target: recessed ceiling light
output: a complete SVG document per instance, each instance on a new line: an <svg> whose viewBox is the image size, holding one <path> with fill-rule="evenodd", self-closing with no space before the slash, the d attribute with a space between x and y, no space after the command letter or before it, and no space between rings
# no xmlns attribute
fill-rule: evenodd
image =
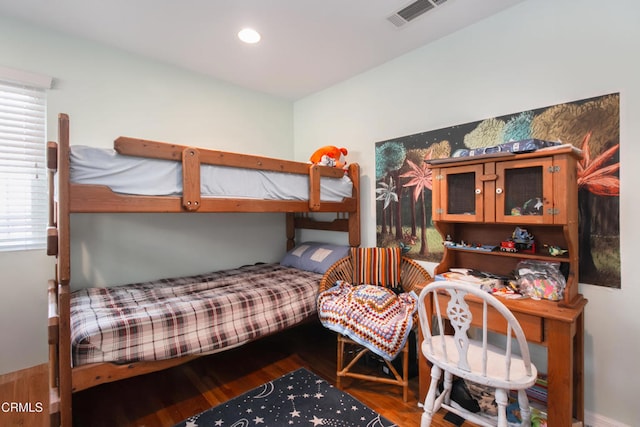
<svg viewBox="0 0 640 427"><path fill-rule="evenodd" d="M254 44L260 41L261 37L259 33L256 31L250 28L246 28L241 30L238 34L239 39L244 42L250 44Z"/></svg>

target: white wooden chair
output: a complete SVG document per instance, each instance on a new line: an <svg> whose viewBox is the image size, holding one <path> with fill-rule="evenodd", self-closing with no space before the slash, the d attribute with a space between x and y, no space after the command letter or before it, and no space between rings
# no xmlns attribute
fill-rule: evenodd
<svg viewBox="0 0 640 427"><path fill-rule="evenodd" d="M421 347L422 353L431 364L431 381L424 405L421 427L429 427L433 416L441 407L479 425L486 426L507 426L506 410L509 390L517 390L523 426L530 426L530 408L525 390L536 382L537 370L530 360L529 350L524 333L518 321L508 308L494 296L472 285L449 281L436 281L424 288L420 294L418 311L424 340ZM453 404L450 397L454 375L467 381L495 388L495 399L498 406L497 422ZM493 325L504 325L503 333L508 337L513 336L518 344L520 356L512 353L512 339L507 339L503 348L488 344L488 317ZM444 389L437 397L438 385L444 371ZM470 327L478 328L473 331L478 339L470 339ZM432 316L427 316L427 306L431 307Z"/></svg>

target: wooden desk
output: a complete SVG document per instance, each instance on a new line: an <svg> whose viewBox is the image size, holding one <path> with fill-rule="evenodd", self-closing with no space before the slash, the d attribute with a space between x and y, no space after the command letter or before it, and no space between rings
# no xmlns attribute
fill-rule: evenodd
<svg viewBox="0 0 640 427"><path fill-rule="evenodd" d="M555 427L571 426L573 419L584 421L584 383L583 379L584 359L584 308L587 301L580 293L574 300L570 308L551 301L536 301L528 299L518 300L509 300L501 299L519 320L529 342L547 347L548 381L548 424ZM419 399L424 402L430 381L430 368L424 357L419 357ZM433 313L433 302L425 300L427 314ZM501 332L501 324L492 325L490 329ZM481 312L481 306L473 307L474 302L469 302L470 307ZM419 346L423 341L421 332L419 338Z"/></svg>

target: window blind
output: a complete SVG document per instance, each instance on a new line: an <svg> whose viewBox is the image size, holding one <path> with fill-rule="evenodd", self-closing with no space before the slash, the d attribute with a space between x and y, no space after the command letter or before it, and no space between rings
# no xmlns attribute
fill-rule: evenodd
<svg viewBox="0 0 640 427"><path fill-rule="evenodd" d="M48 219L48 189L45 157L46 121L46 91L41 88L0 80L0 251L12 251L44 248L46 244L46 230Z"/></svg>

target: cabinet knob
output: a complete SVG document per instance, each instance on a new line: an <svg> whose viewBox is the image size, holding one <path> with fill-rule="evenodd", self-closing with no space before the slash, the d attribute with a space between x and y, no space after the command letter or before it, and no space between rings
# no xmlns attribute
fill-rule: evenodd
<svg viewBox="0 0 640 427"><path fill-rule="evenodd" d="M503 189L501 188L496 188L496 194L501 194L503 193Z"/></svg>
<svg viewBox="0 0 640 427"><path fill-rule="evenodd" d="M475 194L478 195L482 193L482 190L480 188L476 188L475 190Z"/></svg>

